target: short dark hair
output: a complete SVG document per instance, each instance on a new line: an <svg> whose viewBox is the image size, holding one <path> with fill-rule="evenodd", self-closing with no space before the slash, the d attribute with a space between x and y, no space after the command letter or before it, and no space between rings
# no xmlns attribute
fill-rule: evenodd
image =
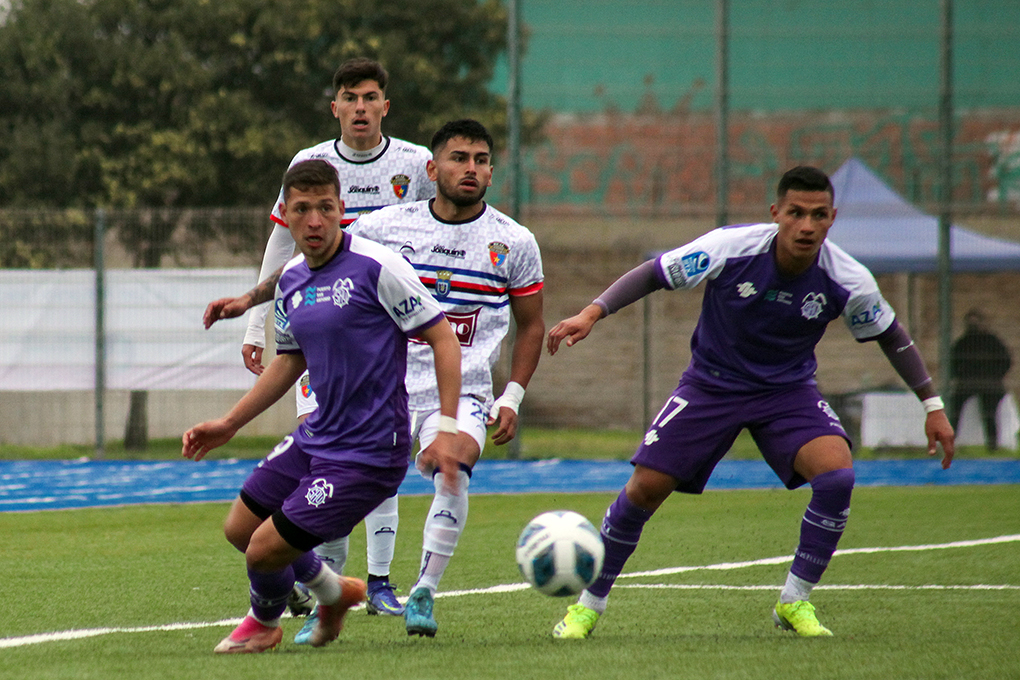
<svg viewBox="0 0 1020 680"><path fill-rule="evenodd" d="M375 80L381 89L385 92L388 82L388 72L379 62L363 57L358 57L343 62L338 68L333 77L333 88L334 94L342 89L353 87L366 80Z"/></svg>
<svg viewBox="0 0 1020 680"><path fill-rule="evenodd" d="M340 181L336 170L329 162L319 159L300 161L288 169L283 178L283 188L284 202L288 200L291 188L301 191L307 191L314 187L331 186L335 192L338 199L340 195Z"/></svg>
<svg viewBox="0 0 1020 680"><path fill-rule="evenodd" d="M433 155L450 140L455 137L462 137L472 142L483 141L488 145L491 155L494 145L493 138L484 126L476 120L470 119L460 119L445 123L433 136L430 147Z"/></svg>
<svg viewBox="0 0 1020 680"><path fill-rule="evenodd" d="M827 191L834 200L834 188L827 174L814 166L798 166L789 170L783 175L778 184L776 194L778 199L783 199L789 190L802 191Z"/></svg>

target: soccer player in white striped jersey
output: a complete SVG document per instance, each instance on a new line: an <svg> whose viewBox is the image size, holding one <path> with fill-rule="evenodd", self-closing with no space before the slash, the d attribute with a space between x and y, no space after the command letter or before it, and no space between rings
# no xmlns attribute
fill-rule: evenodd
<svg viewBox="0 0 1020 680"><path fill-rule="evenodd" d="M404 614L407 634L434 637L438 627L433 614L434 597L467 520L469 476L483 449L487 425L495 428L490 439L497 445L508 443L516 435L518 407L539 360L544 336L542 263L537 243L529 230L483 201L492 177L492 138L484 127L473 119L449 122L434 135L428 173L437 186L436 199L386 208L360 218L348 230L404 254L453 325L462 349L462 394L456 423L439 416L436 381L427 376L433 365L425 346L410 346L406 381L412 418L412 433L424 451L440 432L457 430L456 455L460 466L458 495L446 491L432 469L420 470L436 482L436 494L425 524L420 576L408 599ZM279 271L242 297L211 302L206 315L214 319L238 316L250 307L271 299ZM493 401L491 373L512 315L516 325L509 380L502 395ZM346 542L342 539L316 548L337 568L346 558ZM295 640L304 640L303 630Z"/></svg>
<svg viewBox="0 0 1020 680"><path fill-rule="evenodd" d="M331 103L331 114L340 122L341 136L302 150L293 157L291 167L304 160L319 159L327 161L337 170L343 189L344 213L340 226L347 227L360 216L386 206L431 198L436 190L425 169L431 154L425 147L383 135L381 127L390 105L385 93L389 75L377 61L357 57L341 64L333 78L334 99ZM366 518L369 594L368 611L400 616L402 608L389 581L389 565L392 560L399 517L396 496L385 502ZM294 256L295 244L282 211L283 198L282 191L270 216L275 225L267 244L260 274L260 281L283 265ZM265 322L269 305L264 305L251 310L242 349L245 366L257 375L262 373L262 354L265 343ZM317 408L307 371L299 378L297 393L297 416L301 421ZM309 599L296 590L296 604L292 601L292 612L303 613L310 610L301 604Z"/></svg>

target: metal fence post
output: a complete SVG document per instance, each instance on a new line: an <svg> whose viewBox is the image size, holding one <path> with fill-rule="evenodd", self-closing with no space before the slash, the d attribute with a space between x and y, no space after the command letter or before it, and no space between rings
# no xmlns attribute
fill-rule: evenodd
<svg viewBox="0 0 1020 680"><path fill-rule="evenodd" d="M95 414L95 458L103 458L105 454L105 397L106 375L105 318L105 275L104 252L105 230L105 212L99 208L95 214L94 247L95 291L95 379L94 392Z"/></svg>

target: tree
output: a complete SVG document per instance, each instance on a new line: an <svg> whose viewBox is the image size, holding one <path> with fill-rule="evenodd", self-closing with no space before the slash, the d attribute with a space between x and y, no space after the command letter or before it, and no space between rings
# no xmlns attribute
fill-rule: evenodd
<svg viewBox="0 0 1020 680"><path fill-rule="evenodd" d="M498 0L396 0L386 3L349 0L15 0L0 28L0 206L117 207L212 206L266 204L275 192L284 168L296 150L339 133L328 109L333 71L343 59L362 55L380 59L394 77L388 94L396 103L386 122L386 132L425 144L442 120L465 115L477 117L498 131L505 128L505 102L487 90L496 59L505 49L505 10ZM139 255L140 266L158 264L159 252Z"/></svg>

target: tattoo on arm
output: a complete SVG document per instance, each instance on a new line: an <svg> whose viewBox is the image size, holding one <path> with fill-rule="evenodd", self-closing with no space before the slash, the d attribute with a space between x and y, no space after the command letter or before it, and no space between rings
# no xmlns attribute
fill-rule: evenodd
<svg viewBox="0 0 1020 680"><path fill-rule="evenodd" d="M249 298L251 307L267 302L273 299L275 295L275 289L280 279L283 267L281 267L251 290L245 295Z"/></svg>

